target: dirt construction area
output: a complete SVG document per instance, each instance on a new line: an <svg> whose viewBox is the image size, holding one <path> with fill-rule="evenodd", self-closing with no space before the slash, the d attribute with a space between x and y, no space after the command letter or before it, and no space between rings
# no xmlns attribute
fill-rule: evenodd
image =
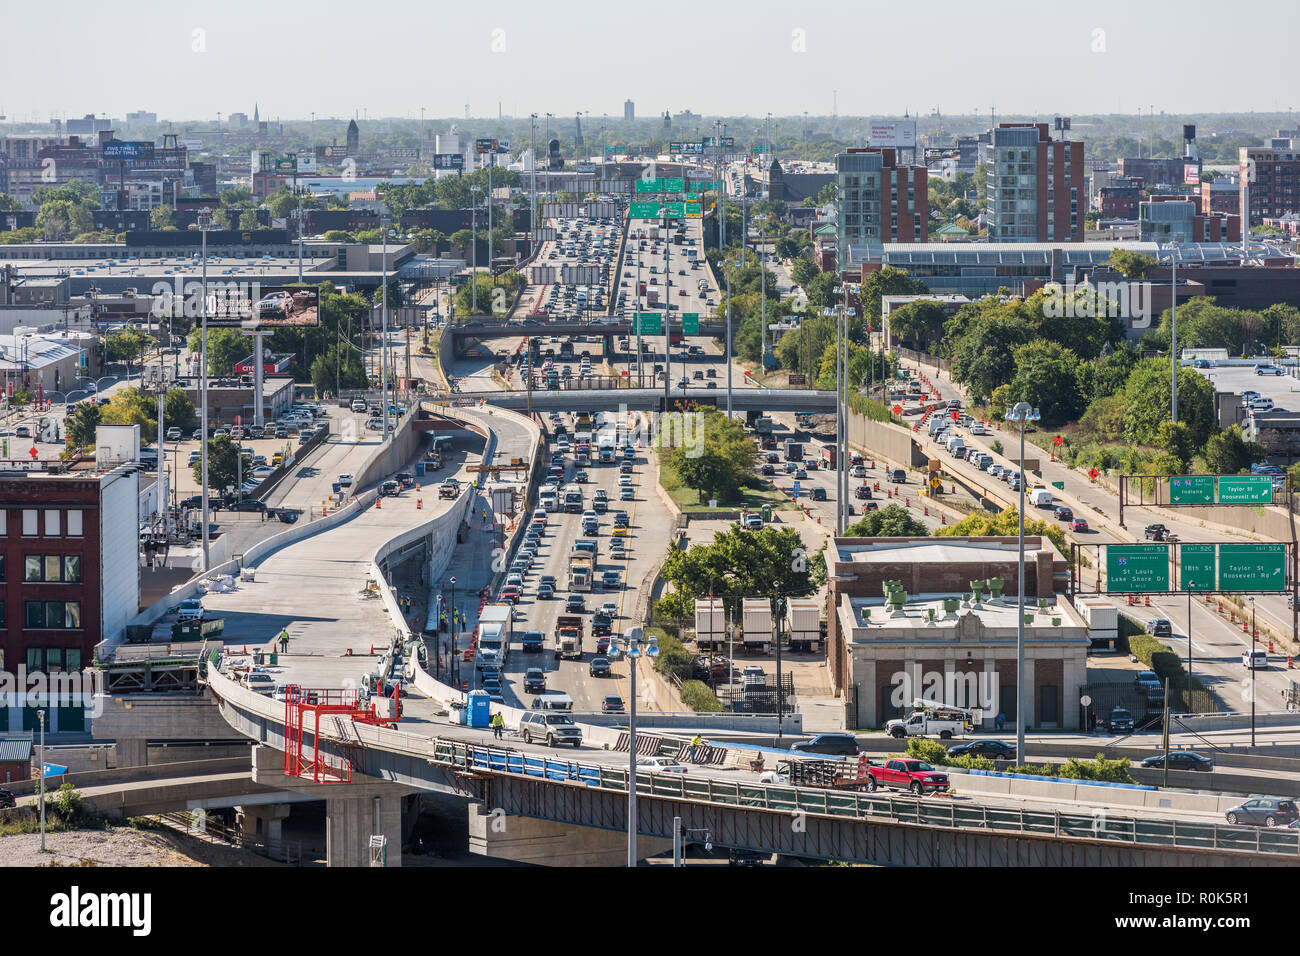
<svg viewBox="0 0 1300 956"><path fill-rule="evenodd" d="M0 837L0 866L11 867L59 866L153 867L203 867L278 866L283 865L255 853L205 842L167 828L144 830L123 827L119 828L55 832L46 834L46 853L40 851L40 833L20 834Z"/></svg>

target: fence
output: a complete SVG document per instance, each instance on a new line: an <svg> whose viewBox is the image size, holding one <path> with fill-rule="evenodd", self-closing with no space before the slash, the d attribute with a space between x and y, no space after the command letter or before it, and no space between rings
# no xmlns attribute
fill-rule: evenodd
<svg viewBox="0 0 1300 956"><path fill-rule="evenodd" d="M152 815L149 819L193 838L201 839L214 844L223 844L234 848L251 850L265 856L291 865L303 866L316 861L304 859L302 841L275 839L260 840L248 837L237 827L229 826L209 816L196 824L195 816L203 811L174 811Z"/></svg>
<svg viewBox="0 0 1300 956"><path fill-rule="evenodd" d="M1300 856L1300 831L1161 820L989 807L911 797L878 796L853 792L735 782L678 774L636 773L636 791L647 796L702 801L720 805L788 813L796 811L857 820L882 820L905 824L985 831L1016 832L1179 849L1204 849ZM626 793L630 787L627 770L435 739L427 755L431 762L461 769L516 774Z"/></svg>

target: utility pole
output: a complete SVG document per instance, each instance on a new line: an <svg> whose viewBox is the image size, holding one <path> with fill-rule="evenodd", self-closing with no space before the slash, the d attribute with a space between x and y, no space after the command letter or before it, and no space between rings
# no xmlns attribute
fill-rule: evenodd
<svg viewBox="0 0 1300 956"><path fill-rule="evenodd" d="M382 356L381 360L383 416L383 436L386 441L389 434L389 398L388 385L389 381L388 316L387 291L387 228L384 208L381 208L382 268L382 336L381 340Z"/></svg>
<svg viewBox="0 0 1300 956"><path fill-rule="evenodd" d="M203 572L210 570L210 538L209 533L210 511L209 503L208 392L207 386L208 372L207 345L207 271L206 234L211 223L211 213L207 208L198 212L198 222L201 234L202 279L201 288L200 315L201 322L200 379L201 432L201 504Z"/></svg>

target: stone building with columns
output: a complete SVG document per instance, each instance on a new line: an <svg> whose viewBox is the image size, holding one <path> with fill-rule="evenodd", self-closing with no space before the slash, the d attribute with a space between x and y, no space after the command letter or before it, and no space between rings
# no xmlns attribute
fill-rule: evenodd
<svg viewBox="0 0 1300 956"><path fill-rule="evenodd" d="M906 715L914 699L983 710L983 729L994 730L999 712L1011 726L1019 709L1025 709L1028 728L1078 730L1084 723L1079 699L1087 682L1088 625L1063 593L1068 579L1068 562L1047 539L1027 535L1025 563L1025 690L1019 706L1016 701L1018 544L1016 538L836 538L827 552L831 610L828 623L828 664L834 689L844 702L848 727L882 728L887 720ZM971 582L979 582L978 597Z"/></svg>

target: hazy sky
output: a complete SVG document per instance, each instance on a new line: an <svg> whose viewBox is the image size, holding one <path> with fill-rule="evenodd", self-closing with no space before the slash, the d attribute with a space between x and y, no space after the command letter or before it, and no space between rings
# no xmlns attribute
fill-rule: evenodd
<svg viewBox="0 0 1300 956"><path fill-rule="evenodd" d="M1069 114L1147 111L1220 112L1287 110L1300 100L1292 56L1300 15L1297 0L1250 0L1239 17L1236 5L1207 0L1071 3L1036 0L931 0L927 2L666 0L650 3L513 0L452 4L436 0L288 3L247 0L118 0L65 0L63 4L15 3L5 9L5 55L0 60L0 110L12 121L148 110L165 119L208 119L260 105L262 119L352 115L419 117L463 116L467 103L473 115L546 113L568 116L579 110L621 117L624 98L635 100L638 118L686 108L705 114L830 114L834 88L840 115L979 112Z"/></svg>

